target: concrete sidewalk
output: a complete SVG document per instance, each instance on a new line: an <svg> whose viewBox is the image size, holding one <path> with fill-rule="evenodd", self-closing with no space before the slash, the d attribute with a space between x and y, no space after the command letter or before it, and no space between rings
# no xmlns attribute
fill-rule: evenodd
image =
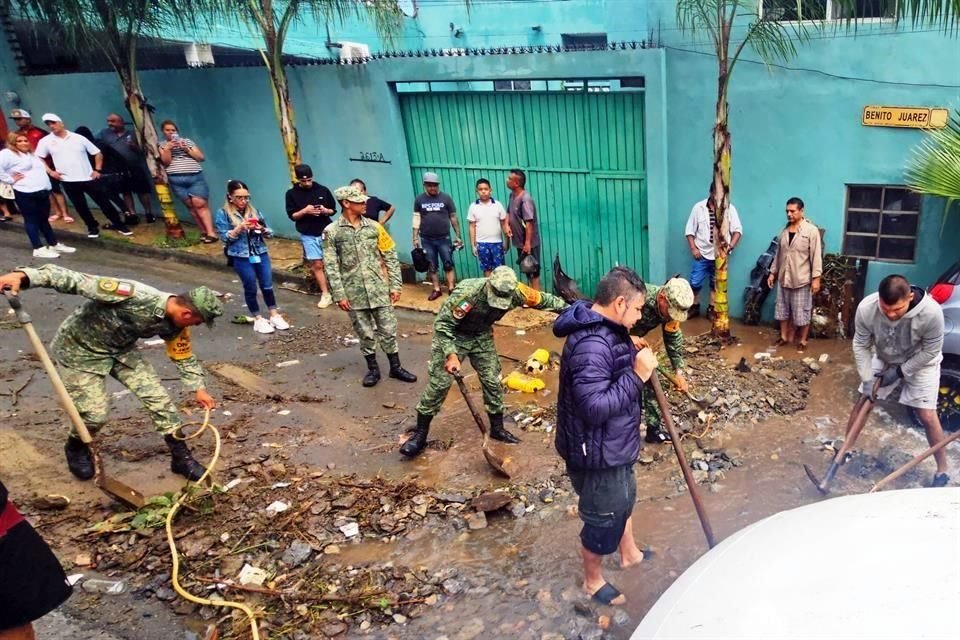
<svg viewBox="0 0 960 640"><path fill-rule="evenodd" d="M59 238L66 244L80 248L95 247L135 255L161 259L233 272L233 268L227 265L221 243L203 244L198 241L199 234L193 224L182 223L187 236L197 239L196 244L180 247L168 247L165 241L165 226L160 219L151 224L143 222L131 228L135 235L126 237L102 228L99 239L88 239L83 222L78 219L69 224L59 220L51 223ZM312 276L303 264L301 243L297 240L275 237L268 241L275 286L319 297L319 291ZM431 290L429 285L421 282L416 284L404 284L401 299L395 306L399 308L436 314L447 296L431 301L426 300ZM555 314L529 309L514 309L497 324L522 330L552 323ZM27 244L21 216L15 216L13 221L0 224L0 230L21 235Z"/></svg>

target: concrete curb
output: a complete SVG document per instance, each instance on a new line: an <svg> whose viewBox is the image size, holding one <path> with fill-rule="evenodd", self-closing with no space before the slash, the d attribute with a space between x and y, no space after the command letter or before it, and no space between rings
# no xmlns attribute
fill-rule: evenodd
<svg viewBox="0 0 960 640"><path fill-rule="evenodd" d="M164 259L183 264L217 269L225 272L234 273L233 269L226 264L225 258L219 259L178 250L138 244L111 237L112 232L101 229L101 236L97 239L87 238L85 233L60 229L56 229L57 235L69 244L81 247L97 248L139 256ZM305 276L277 269L272 269L273 276L279 284L295 284L306 289L313 284L313 276ZM23 224L18 220L2 224L0 230L23 234Z"/></svg>

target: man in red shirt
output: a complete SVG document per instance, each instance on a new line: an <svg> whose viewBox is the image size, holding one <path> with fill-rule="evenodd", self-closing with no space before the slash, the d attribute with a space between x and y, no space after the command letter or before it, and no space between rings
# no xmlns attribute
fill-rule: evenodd
<svg viewBox="0 0 960 640"><path fill-rule="evenodd" d="M25 109L12 109L9 114L9 118L18 126L16 133L26 135L34 152L40 139L48 135L47 131L32 124L31 114ZM51 210L50 220L62 219L69 224L75 220L68 213L65 198L62 192L59 180L51 179L51 192L50 196Z"/></svg>

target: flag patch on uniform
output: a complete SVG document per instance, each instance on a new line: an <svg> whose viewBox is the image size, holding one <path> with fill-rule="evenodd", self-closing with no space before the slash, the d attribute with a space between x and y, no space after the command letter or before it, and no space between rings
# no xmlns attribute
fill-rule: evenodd
<svg viewBox="0 0 960 640"><path fill-rule="evenodd" d="M129 296L133 294L134 288L133 284L131 282L121 281L117 283L115 293L121 296Z"/></svg>
<svg viewBox="0 0 960 640"><path fill-rule="evenodd" d="M456 306L453 310L453 316L457 319L463 319L472 308L472 306L469 301L465 300Z"/></svg>
<svg viewBox="0 0 960 640"><path fill-rule="evenodd" d="M117 280L110 278L102 278L98 280L98 288L102 291L109 293L112 293L116 291L119 284Z"/></svg>

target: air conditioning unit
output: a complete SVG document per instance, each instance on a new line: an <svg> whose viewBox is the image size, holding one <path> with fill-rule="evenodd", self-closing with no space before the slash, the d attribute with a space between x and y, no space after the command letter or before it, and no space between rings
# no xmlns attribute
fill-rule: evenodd
<svg viewBox="0 0 960 640"><path fill-rule="evenodd" d="M342 60L347 60L358 61L371 56L369 45L353 42L341 41L339 57Z"/></svg>
<svg viewBox="0 0 960 640"><path fill-rule="evenodd" d="M215 64L211 44L191 43L184 47L186 62L189 67L195 67L214 66Z"/></svg>

